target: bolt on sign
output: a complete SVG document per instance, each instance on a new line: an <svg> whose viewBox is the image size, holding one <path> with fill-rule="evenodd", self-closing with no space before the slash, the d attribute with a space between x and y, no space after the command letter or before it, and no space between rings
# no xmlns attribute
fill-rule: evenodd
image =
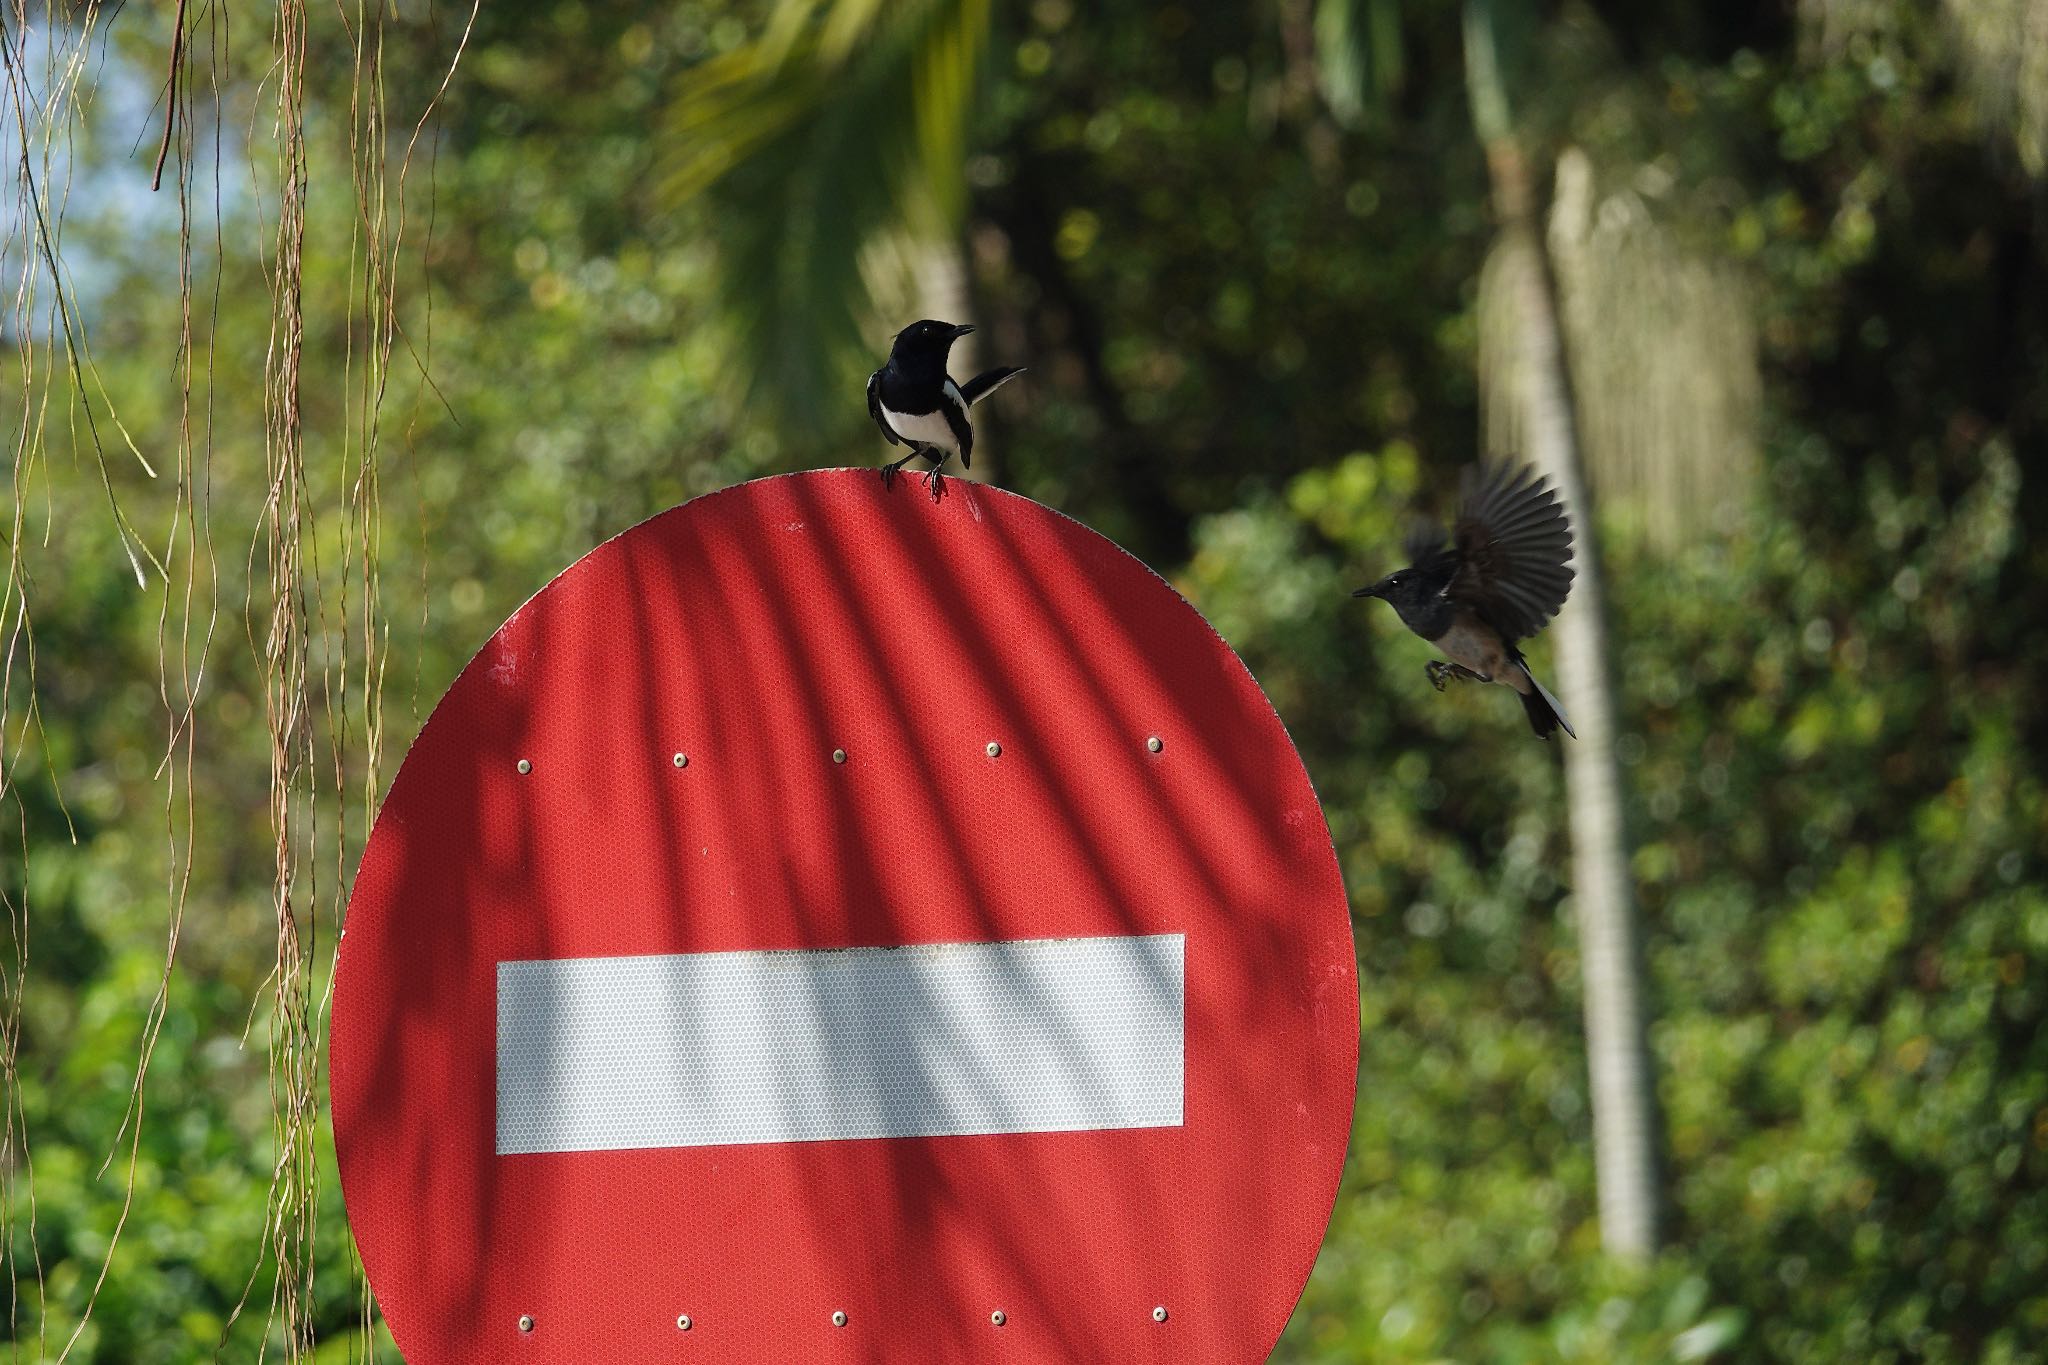
<svg viewBox="0 0 2048 1365"><path fill-rule="evenodd" d="M1251 1362L1270 1352L1306 1281L1333 1205L1353 1111L1358 1045L1356 966L1347 903L1324 817L1280 720L1235 654L1169 585L1100 536L1028 499L957 480L942 503L847 469L764 479L692 501L599 546L517 611L457 678L398 771L364 855L340 948L331 1037L333 1121L349 1220L392 1333L410 1365L480 1362Z"/></svg>

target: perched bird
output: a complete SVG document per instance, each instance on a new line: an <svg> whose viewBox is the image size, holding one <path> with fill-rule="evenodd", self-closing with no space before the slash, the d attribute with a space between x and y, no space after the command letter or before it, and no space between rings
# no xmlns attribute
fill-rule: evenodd
<svg viewBox="0 0 2048 1365"><path fill-rule="evenodd" d="M867 397L870 416L891 444L909 445L911 453L881 468L884 485L890 484L903 465L920 454L932 462L924 477L935 498L940 495L943 463L949 454L959 454L964 467L971 467L974 433L967 413L970 407L1022 372L1022 367L997 367L959 385L947 375L947 361L952 343L975 328L926 319L915 322L896 335L888 362L868 378Z"/></svg>
<svg viewBox="0 0 2048 1365"><path fill-rule="evenodd" d="M1408 627L1448 657L1425 666L1431 682L1441 692L1449 676L1505 684L1519 693L1534 733L1547 740L1557 727L1576 737L1557 699L1533 676L1515 642L1538 632L1565 602L1573 579L1571 528L1564 509L1546 483L1527 466L1502 465L1466 468L1461 478L1461 502L1448 546L1441 525L1420 522L1403 543L1410 565L1353 594L1357 597L1378 597L1390 603Z"/></svg>

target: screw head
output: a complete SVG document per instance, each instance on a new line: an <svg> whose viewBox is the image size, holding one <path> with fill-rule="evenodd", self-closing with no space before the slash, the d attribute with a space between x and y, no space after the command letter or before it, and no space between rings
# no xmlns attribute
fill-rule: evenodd
<svg viewBox="0 0 2048 1365"><path fill-rule="evenodd" d="M994 1326L999 1327L1004 1326L1007 1320L1006 1313L1000 1309L995 1309L991 1315L991 1321Z"/></svg>
<svg viewBox="0 0 2048 1365"><path fill-rule="evenodd" d="M993 759L999 757L1002 751L1000 743L991 740L986 746L986 752L987 756Z"/></svg>
<svg viewBox="0 0 2048 1365"><path fill-rule="evenodd" d="M529 1314L523 1314L518 1320L518 1328L523 1333L530 1333L534 1331L536 1325L534 1317Z"/></svg>
<svg viewBox="0 0 2048 1365"><path fill-rule="evenodd" d="M1163 749L1163 741L1158 735L1154 735L1147 738L1146 747L1150 752L1155 754L1160 753Z"/></svg>
<svg viewBox="0 0 2048 1365"><path fill-rule="evenodd" d="M847 1325L848 1318L846 1313L841 1310L835 1310L831 1317L832 1324L836 1327L843 1327Z"/></svg>
<svg viewBox="0 0 2048 1365"><path fill-rule="evenodd" d="M842 748L835 748L832 754L832 759L835 764L844 764L847 760L847 752Z"/></svg>
<svg viewBox="0 0 2048 1365"><path fill-rule="evenodd" d="M677 1316L676 1325L679 1330L687 1332L691 1329L693 1324L690 1316L686 1314Z"/></svg>
<svg viewBox="0 0 2048 1365"><path fill-rule="evenodd" d="M682 752L677 752L673 757L673 763L676 768L681 769L686 768L689 762L689 758L687 754Z"/></svg>
<svg viewBox="0 0 2048 1365"><path fill-rule="evenodd" d="M1155 1307L1152 1311L1152 1317L1155 1322L1160 1323L1164 1323L1168 1318L1168 1311L1166 1307L1162 1305Z"/></svg>
<svg viewBox="0 0 2048 1365"><path fill-rule="evenodd" d="M516 768L521 775L528 774L532 771L532 764L530 759L522 758L517 761Z"/></svg>

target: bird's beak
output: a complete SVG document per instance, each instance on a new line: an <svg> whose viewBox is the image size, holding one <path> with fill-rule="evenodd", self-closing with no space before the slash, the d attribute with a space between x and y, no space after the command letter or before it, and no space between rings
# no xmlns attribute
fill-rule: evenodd
<svg viewBox="0 0 2048 1365"><path fill-rule="evenodd" d="M955 340L975 331L975 327L970 324L962 324L954 326L952 334Z"/></svg>
<svg viewBox="0 0 2048 1365"><path fill-rule="evenodd" d="M1379 597L1383 595L1382 585L1374 584L1356 590L1351 594L1354 598Z"/></svg>

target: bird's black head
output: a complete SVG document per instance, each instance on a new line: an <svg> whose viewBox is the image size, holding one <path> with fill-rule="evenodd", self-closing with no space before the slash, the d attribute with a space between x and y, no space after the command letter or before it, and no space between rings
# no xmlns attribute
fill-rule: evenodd
<svg viewBox="0 0 2048 1365"><path fill-rule="evenodd" d="M936 320L926 319L911 323L896 335L892 350L892 359L901 368L935 365L942 370L954 341L974 330L972 325L958 325Z"/></svg>
<svg viewBox="0 0 2048 1365"><path fill-rule="evenodd" d="M1370 585L1356 590L1352 595L1356 597L1376 597L1389 602L1398 609L1405 605L1413 605L1435 590L1435 585L1425 583L1414 567L1409 567L1395 572Z"/></svg>

